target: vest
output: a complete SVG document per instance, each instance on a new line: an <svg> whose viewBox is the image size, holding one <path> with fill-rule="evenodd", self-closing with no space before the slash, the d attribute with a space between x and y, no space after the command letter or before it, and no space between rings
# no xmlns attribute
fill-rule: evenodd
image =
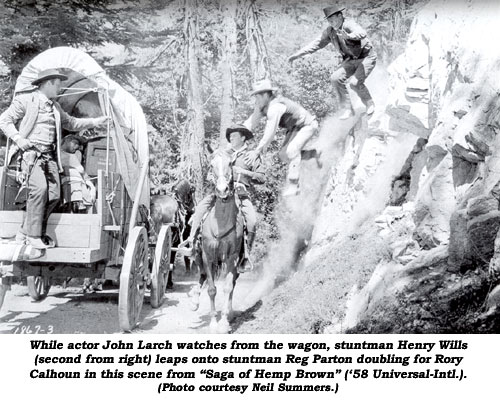
<svg viewBox="0 0 500 402"><path fill-rule="evenodd" d="M313 115L297 103L287 98L279 96L270 101L269 106L275 103L280 103L285 105L286 109L280 119L279 123L279 127L284 128L288 131L292 131L294 129L299 129L314 122L315 118Z"/></svg>

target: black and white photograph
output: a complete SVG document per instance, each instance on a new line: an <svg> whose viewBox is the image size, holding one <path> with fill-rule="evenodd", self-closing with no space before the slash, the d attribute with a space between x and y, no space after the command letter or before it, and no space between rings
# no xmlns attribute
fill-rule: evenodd
<svg viewBox="0 0 500 402"><path fill-rule="evenodd" d="M1 0L0 11L0 334L464 334L492 334L500 331L500 146L500 3L492 0L355 0L351 1L215 0Z"/></svg>

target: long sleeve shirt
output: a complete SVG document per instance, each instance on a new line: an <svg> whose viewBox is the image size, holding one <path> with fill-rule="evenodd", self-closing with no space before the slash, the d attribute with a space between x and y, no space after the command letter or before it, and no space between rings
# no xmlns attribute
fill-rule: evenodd
<svg viewBox="0 0 500 402"><path fill-rule="evenodd" d="M253 190L254 184L263 184L265 181L265 173L261 164L260 157L252 167L244 160L248 152L246 143L242 148L235 150L229 147L229 152L233 152L234 164L233 165L252 172L252 176L243 173L241 174L236 174L234 178L236 190L239 196L248 196L248 192Z"/></svg>
<svg viewBox="0 0 500 402"><path fill-rule="evenodd" d="M98 124L98 118L75 118L64 111L57 102L52 102L52 111L54 119L50 118L51 113L47 110L40 112L40 105L45 106L47 97L38 91L16 95L11 104L0 116L0 128L7 137L15 141L20 137L37 140L47 145L57 143L58 163L61 170L62 168L60 156L61 133L63 128L69 131L78 131L94 127ZM11 147L9 154L9 161L16 149L15 147ZM55 124L54 129L55 137L51 138L52 126L52 122Z"/></svg>
<svg viewBox="0 0 500 402"><path fill-rule="evenodd" d="M368 39L365 30L353 20L345 20L341 28L336 31L333 27L329 26L323 31L321 35L316 38L293 55L296 58L316 52L331 43L335 48L338 53L342 56L343 60L365 58L372 49L372 45Z"/></svg>

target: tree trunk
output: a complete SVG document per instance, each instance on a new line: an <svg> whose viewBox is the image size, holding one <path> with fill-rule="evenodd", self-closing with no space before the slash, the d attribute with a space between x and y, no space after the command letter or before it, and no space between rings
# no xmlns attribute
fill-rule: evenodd
<svg viewBox="0 0 500 402"><path fill-rule="evenodd" d="M254 82L266 78L270 78L270 71L268 54L259 18L259 11L255 3L255 0L246 0L247 6L245 7L246 11L246 32L247 48L250 65Z"/></svg>
<svg viewBox="0 0 500 402"><path fill-rule="evenodd" d="M233 70L236 65L237 27L236 20L237 0L221 0L220 5L223 16L222 54L220 68L222 83L222 96L220 110L221 117L220 124L220 146L227 144L225 134L226 128L233 123L235 106L234 103L234 89Z"/></svg>
<svg viewBox="0 0 500 402"><path fill-rule="evenodd" d="M198 24L195 11L197 6L197 0L185 0L185 20L184 31L186 47L185 52L185 58L187 70L188 82L188 89L187 93L188 105L188 111L185 132L181 139L181 146L180 177L189 177L196 190L196 197L199 201L203 194L203 148L205 135L204 120L204 108L202 98L202 88L201 84L202 78L199 61Z"/></svg>

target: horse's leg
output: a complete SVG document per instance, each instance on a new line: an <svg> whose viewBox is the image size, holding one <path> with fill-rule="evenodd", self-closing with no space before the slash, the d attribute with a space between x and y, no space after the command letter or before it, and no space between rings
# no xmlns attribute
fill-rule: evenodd
<svg viewBox="0 0 500 402"><path fill-rule="evenodd" d="M214 277L215 272L216 262L210 260L207 254L203 251L202 255L203 259L203 265L206 276L206 281L208 285L208 289L207 292L210 298L210 314L211 318L210 323L210 333L217 333L217 314L215 306L215 298L217 291L215 284Z"/></svg>
<svg viewBox="0 0 500 402"><path fill-rule="evenodd" d="M199 307L199 300L201 292L205 283L207 279L207 274L206 274L203 266L201 266L199 279L197 284L192 287L188 294L188 296L190 299L191 307L192 311L196 311Z"/></svg>
<svg viewBox="0 0 500 402"><path fill-rule="evenodd" d="M221 319L219 323L218 332L223 333L228 333L230 329L230 325L229 322L231 321L233 313L232 305L232 301L234 290L235 285L238 274L236 270L236 262L237 256L232 255L227 262L227 272L224 283L224 302L222 312Z"/></svg>
<svg viewBox="0 0 500 402"><path fill-rule="evenodd" d="M166 288L168 289L172 289L173 287L173 278L172 280L173 271L169 269L168 273L167 280Z"/></svg>

